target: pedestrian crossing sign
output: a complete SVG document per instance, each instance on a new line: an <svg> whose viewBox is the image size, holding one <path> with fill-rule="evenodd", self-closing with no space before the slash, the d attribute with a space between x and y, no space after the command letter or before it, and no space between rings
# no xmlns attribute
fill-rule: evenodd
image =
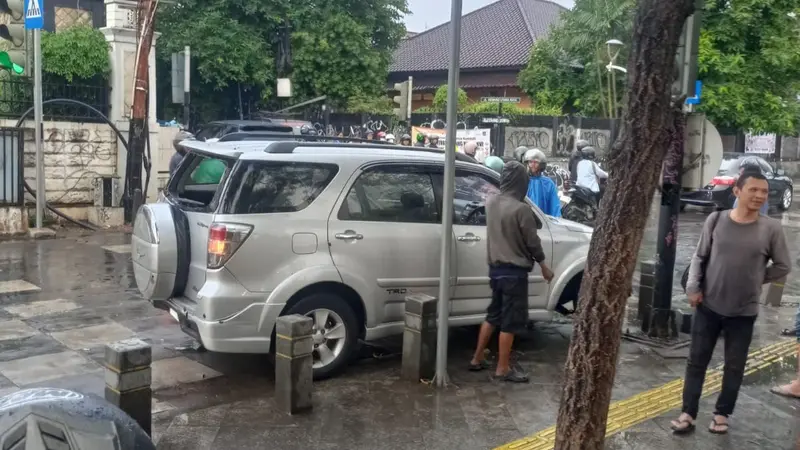
<svg viewBox="0 0 800 450"><path fill-rule="evenodd" d="M25 0L25 15L24 20L26 29L43 29L43 0Z"/></svg>

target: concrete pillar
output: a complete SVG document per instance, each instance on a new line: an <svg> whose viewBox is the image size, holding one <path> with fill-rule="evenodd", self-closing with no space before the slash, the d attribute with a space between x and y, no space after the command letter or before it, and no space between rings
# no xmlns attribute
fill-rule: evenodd
<svg viewBox="0 0 800 450"><path fill-rule="evenodd" d="M779 307L780 306L786 280L786 277L783 278L772 283L768 286L766 293L764 297L764 304L775 307Z"/></svg>
<svg viewBox="0 0 800 450"><path fill-rule="evenodd" d="M136 12L137 2L128 0L105 0L106 14L106 27L100 29L105 36L110 48L111 72L110 81L111 93L109 118L127 139L133 94L134 74L136 50ZM158 143L158 126L156 120L156 84L155 47L160 33L154 33L150 55L149 80L150 84L149 101L149 115L148 124L150 131L151 149L157 153ZM124 177L126 171L127 153L123 145L118 143L117 165L116 176ZM156 178L156 173L151 173L151 179ZM121 189L119 196L123 193Z"/></svg>
<svg viewBox="0 0 800 450"><path fill-rule="evenodd" d="M437 330L436 318L437 314L437 298L422 294L406 296L405 309L405 325L403 339L401 377L409 381L418 382L422 379L432 379L435 373Z"/></svg>
<svg viewBox="0 0 800 450"><path fill-rule="evenodd" d="M296 314L278 318L276 326L275 391L275 397L278 408L290 415L312 409L313 349L312 328L314 323L311 318Z"/></svg>
<svg viewBox="0 0 800 450"><path fill-rule="evenodd" d="M124 340L106 346L104 363L105 369L105 399L132 417L143 429L147 434L151 435L152 411L152 393L151 388L152 374L151 370L152 354L150 345L139 339Z"/></svg>
<svg viewBox="0 0 800 450"><path fill-rule="evenodd" d="M651 260L640 262L640 277L639 286L638 309L637 317L642 325L642 329L646 332L649 328L649 322L651 314L654 291L655 279L655 262Z"/></svg>

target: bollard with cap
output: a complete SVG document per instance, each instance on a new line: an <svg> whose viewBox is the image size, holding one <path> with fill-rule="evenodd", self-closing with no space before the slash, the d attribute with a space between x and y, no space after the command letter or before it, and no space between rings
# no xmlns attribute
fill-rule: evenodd
<svg viewBox="0 0 800 450"><path fill-rule="evenodd" d="M405 307L405 323L402 354L401 377L406 380L417 382L423 379L432 379L435 373L437 332L437 298L422 294L406 296Z"/></svg>
<svg viewBox="0 0 800 450"><path fill-rule="evenodd" d="M152 393L151 389L152 373L151 365L152 361L152 351L150 345L139 339L129 339L106 345L104 362L105 372L105 399L122 410L134 419L149 436L151 432L152 410Z"/></svg>
<svg viewBox="0 0 800 450"><path fill-rule="evenodd" d="M275 391L275 398L279 409L289 414L295 414L312 408L313 351L313 341L312 334L313 322L311 318L296 314L278 318L276 326Z"/></svg>
<svg viewBox="0 0 800 450"><path fill-rule="evenodd" d="M786 278L786 277L769 284L764 299L764 304L775 307L781 306L781 301L783 294Z"/></svg>

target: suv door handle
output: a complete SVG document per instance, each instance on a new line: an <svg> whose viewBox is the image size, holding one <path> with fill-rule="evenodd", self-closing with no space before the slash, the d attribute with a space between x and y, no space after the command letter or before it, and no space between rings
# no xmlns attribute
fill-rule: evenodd
<svg viewBox="0 0 800 450"><path fill-rule="evenodd" d="M474 234L467 234L469 235L459 236L456 237L457 241L464 242L476 242L481 240L480 236L472 235Z"/></svg>
<svg viewBox="0 0 800 450"><path fill-rule="evenodd" d="M335 238L337 239L344 240L359 240L363 239L363 235L348 230L344 233L339 233L335 234Z"/></svg>

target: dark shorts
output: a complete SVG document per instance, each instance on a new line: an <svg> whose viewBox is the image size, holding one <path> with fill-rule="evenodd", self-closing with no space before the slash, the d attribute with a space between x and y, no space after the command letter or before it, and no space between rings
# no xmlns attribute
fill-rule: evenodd
<svg viewBox="0 0 800 450"><path fill-rule="evenodd" d="M504 277L490 280L492 291L492 299L487 311L486 321L495 327L499 327L502 332L517 334L524 332L528 322L528 277Z"/></svg>

